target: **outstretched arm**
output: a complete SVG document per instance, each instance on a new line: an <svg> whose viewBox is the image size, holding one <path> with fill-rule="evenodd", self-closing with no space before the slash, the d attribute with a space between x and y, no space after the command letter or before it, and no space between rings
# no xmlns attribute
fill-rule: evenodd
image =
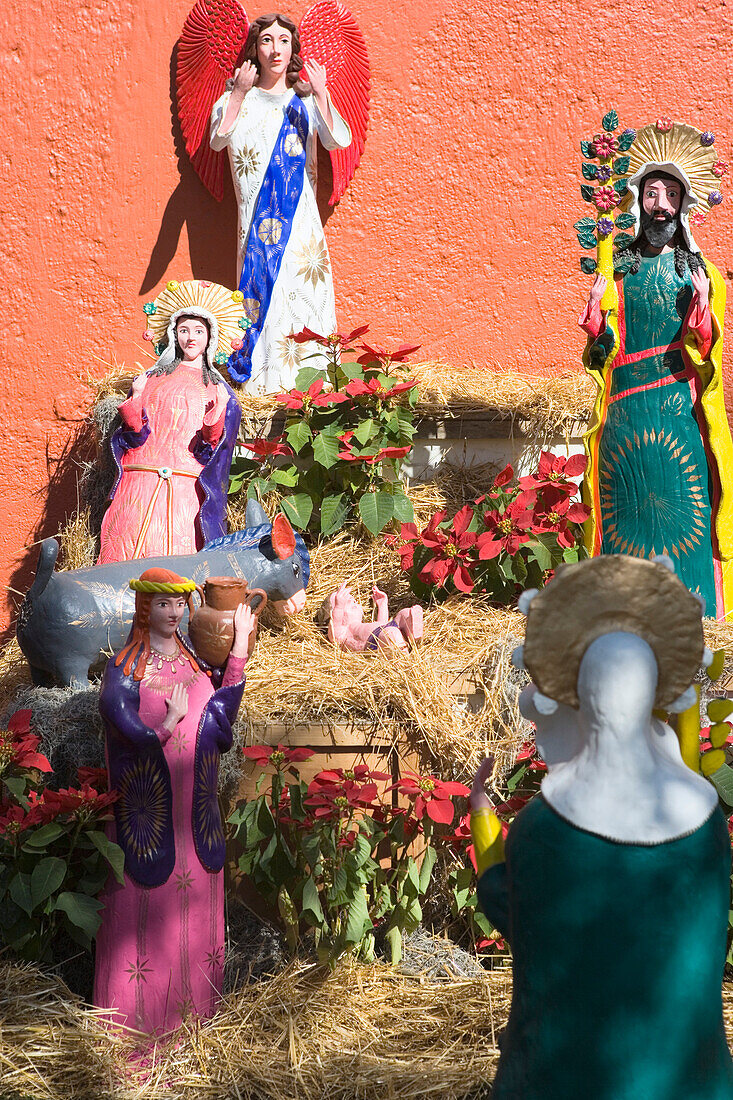
<svg viewBox="0 0 733 1100"><path fill-rule="evenodd" d="M587 305L579 319L579 325L593 340L597 339L603 328L604 322L600 304L607 285L607 280L602 274L597 274L591 288Z"/></svg>

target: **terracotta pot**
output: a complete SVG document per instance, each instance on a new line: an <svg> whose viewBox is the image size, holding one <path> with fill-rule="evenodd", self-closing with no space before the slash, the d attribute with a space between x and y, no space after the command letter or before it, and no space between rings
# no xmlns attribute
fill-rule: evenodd
<svg viewBox="0 0 733 1100"><path fill-rule="evenodd" d="M197 654L212 667L220 667L224 665L232 648L234 637L233 619L236 608L243 603L249 604L258 617L268 600L263 589L250 590L246 580L232 577L210 577L205 583L203 589L197 586L202 605L193 613L189 623L189 636ZM256 631L252 631L249 643L249 655L254 647Z"/></svg>

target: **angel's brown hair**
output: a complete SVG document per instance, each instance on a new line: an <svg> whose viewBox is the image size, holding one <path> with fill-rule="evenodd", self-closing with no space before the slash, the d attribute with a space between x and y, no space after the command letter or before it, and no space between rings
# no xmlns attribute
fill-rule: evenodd
<svg viewBox="0 0 733 1100"><path fill-rule="evenodd" d="M250 61L260 74L260 65L257 55L257 45L260 35L276 23L289 31L292 37L292 54L286 75L286 83L300 98L311 93L310 84L300 80L300 73L303 68L303 59L300 55L301 48L299 30L293 21L280 13L270 13L256 18L250 25L247 37L236 63L236 67L241 67L244 61Z"/></svg>
<svg viewBox="0 0 733 1100"><path fill-rule="evenodd" d="M176 594L169 591L153 591L149 592L135 591L135 613L131 634L127 644L113 659L116 667L123 663L123 674L127 676L134 669L133 680L141 681L145 673L147 662L151 655L149 631L149 621L150 609L153 599ZM139 579L153 584L176 585L185 582L184 578L167 569L157 567L149 569L142 573ZM185 658L195 671L201 671L201 667L192 655L183 645L180 639L176 637L181 657ZM191 613L191 593L181 593L186 599Z"/></svg>

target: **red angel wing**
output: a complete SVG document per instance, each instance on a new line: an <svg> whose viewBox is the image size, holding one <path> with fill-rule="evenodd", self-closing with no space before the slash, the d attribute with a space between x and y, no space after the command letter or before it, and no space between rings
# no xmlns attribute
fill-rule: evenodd
<svg viewBox="0 0 733 1100"><path fill-rule="evenodd" d="M341 198L354 174L364 148L368 120L370 81L369 61L364 39L353 16L340 0L320 0L305 13L300 26L301 52L304 59L312 58L326 67L329 88L334 104L351 129L352 142L349 148L335 150L330 153L333 171L333 191L328 204L333 205Z"/></svg>
<svg viewBox="0 0 733 1100"><path fill-rule="evenodd" d="M225 153L212 150L209 143L210 118L213 105L223 93L249 29L249 23L246 13L238 0L198 0L186 19L178 44L176 75L178 113L186 150L203 183L217 200L222 200L225 168Z"/></svg>

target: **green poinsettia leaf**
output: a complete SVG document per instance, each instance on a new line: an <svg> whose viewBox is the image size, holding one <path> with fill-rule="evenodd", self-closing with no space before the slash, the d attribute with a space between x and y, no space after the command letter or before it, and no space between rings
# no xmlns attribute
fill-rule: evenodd
<svg viewBox="0 0 733 1100"><path fill-rule="evenodd" d="M620 176L625 176L629 169L630 163L630 158L627 156L616 158L613 162L613 174Z"/></svg>
<svg viewBox="0 0 733 1100"><path fill-rule="evenodd" d="M615 247L620 251L629 248L633 243L635 239L632 235L625 233L618 233L615 238L614 243Z"/></svg>
<svg viewBox="0 0 733 1100"><path fill-rule="evenodd" d="M603 117L601 121L602 128L607 132L613 132L618 128L619 122L618 113L614 110L609 110Z"/></svg>
<svg viewBox="0 0 733 1100"><path fill-rule="evenodd" d="M287 497L282 498L281 505L283 510L292 524L302 530L305 530L311 517L313 509L313 500L306 494L302 493Z"/></svg>
<svg viewBox="0 0 733 1100"><path fill-rule="evenodd" d="M341 445L338 435L323 431L315 436L313 443L313 453L314 461L326 469L330 469L338 460L338 455Z"/></svg>
<svg viewBox="0 0 733 1100"><path fill-rule="evenodd" d="M323 535L329 536L342 528L348 516L350 509L350 504L345 493L326 495L321 502L320 511L320 528Z"/></svg>
<svg viewBox="0 0 733 1100"><path fill-rule="evenodd" d="M359 501L358 508L359 514L364 524L372 535L376 535L391 521L394 515L394 497L390 494L382 491L378 491L373 493L369 492L364 494Z"/></svg>
<svg viewBox="0 0 733 1100"><path fill-rule="evenodd" d="M633 215L629 213L621 213L616 216L615 223L619 229L627 229L633 227L635 224L635 219Z"/></svg>
<svg viewBox="0 0 733 1100"><path fill-rule="evenodd" d="M597 166L591 163L584 162L582 165L582 174L585 179L592 180L596 178L598 170Z"/></svg>
<svg viewBox="0 0 733 1100"><path fill-rule="evenodd" d="M592 142L585 140L581 140L580 145L583 157L589 159L593 159L594 155L593 149Z"/></svg>
<svg viewBox="0 0 733 1100"><path fill-rule="evenodd" d="M397 491L393 494L394 514L394 518L401 523L414 522L414 512L413 505L409 498L402 492Z"/></svg>
<svg viewBox="0 0 733 1100"><path fill-rule="evenodd" d="M582 197L585 201L589 202L593 201L594 191L595 190L592 185L588 184L582 184L580 187Z"/></svg>
<svg viewBox="0 0 733 1100"><path fill-rule="evenodd" d="M64 912L71 923L91 938L95 935L101 923L100 911L104 908L104 904L86 895L68 891L59 895L54 909Z"/></svg>
<svg viewBox="0 0 733 1100"><path fill-rule="evenodd" d="M584 230L577 233L577 238L579 243L582 248L589 249L595 248L597 243L594 231Z"/></svg>
<svg viewBox="0 0 733 1100"><path fill-rule="evenodd" d="M596 259L591 257L581 257L580 263L581 271L586 274L591 274L595 273L597 265Z"/></svg>
<svg viewBox="0 0 733 1100"><path fill-rule="evenodd" d="M288 426L284 431L290 445L296 453L300 453L304 446L313 438L313 434L308 424L303 420L299 419Z"/></svg>

